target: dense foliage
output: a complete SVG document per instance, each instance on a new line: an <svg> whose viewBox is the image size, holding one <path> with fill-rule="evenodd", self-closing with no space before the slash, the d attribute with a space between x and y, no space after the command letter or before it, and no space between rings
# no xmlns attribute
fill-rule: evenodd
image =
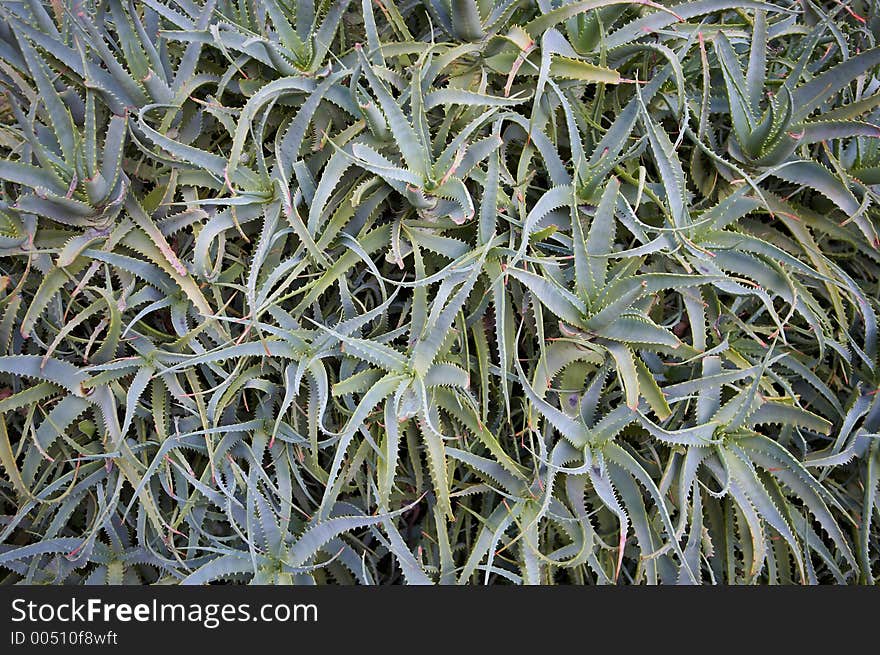
<svg viewBox="0 0 880 655"><path fill-rule="evenodd" d="M873 583L880 570L878 305L880 264L880 5L877 0L792 1L700 0L672 6L633 0L347 0L316 2L287 0L21 0L0 4L0 413L0 564L4 583L551 583Z"/></svg>

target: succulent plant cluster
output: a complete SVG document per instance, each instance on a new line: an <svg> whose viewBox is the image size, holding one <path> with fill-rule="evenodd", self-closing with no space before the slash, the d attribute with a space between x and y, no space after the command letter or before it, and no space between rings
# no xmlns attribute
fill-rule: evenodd
<svg viewBox="0 0 880 655"><path fill-rule="evenodd" d="M880 572L880 410L877 312L880 307L880 3L876 0L699 0L672 5L641 0L17 0L0 6L0 581L46 584L249 583L350 584L873 583Z"/></svg>

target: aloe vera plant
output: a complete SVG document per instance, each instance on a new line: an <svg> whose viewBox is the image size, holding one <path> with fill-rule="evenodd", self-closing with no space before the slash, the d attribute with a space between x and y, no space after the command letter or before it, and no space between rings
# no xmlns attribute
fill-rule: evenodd
<svg viewBox="0 0 880 655"><path fill-rule="evenodd" d="M880 6L877 1L701 0L674 5L634 0L509 1L89 0L74 3L21 0L0 5L0 468L0 566L5 583L506 584L874 584L880 571L880 380L877 319L880 271Z"/></svg>

